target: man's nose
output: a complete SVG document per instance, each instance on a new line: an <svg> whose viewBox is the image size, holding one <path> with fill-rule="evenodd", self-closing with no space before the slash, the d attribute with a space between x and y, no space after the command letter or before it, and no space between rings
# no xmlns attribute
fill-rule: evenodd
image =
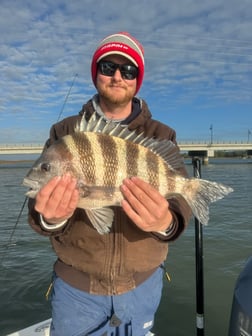
<svg viewBox="0 0 252 336"><path fill-rule="evenodd" d="M121 73L119 69L120 68L117 68L113 76L114 79L121 80L122 78Z"/></svg>

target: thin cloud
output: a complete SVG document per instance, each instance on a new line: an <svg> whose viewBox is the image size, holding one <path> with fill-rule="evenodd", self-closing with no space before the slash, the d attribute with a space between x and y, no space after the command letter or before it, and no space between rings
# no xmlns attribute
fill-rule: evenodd
<svg viewBox="0 0 252 336"><path fill-rule="evenodd" d="M246 138L246 127L252 128L251 106L252 102L252 49L251 45L252 17L252 3L245 0L240 1L232 0L228 1L210 0L205 1L183 0L174 2L165 0L150 2L146 0L139 2L125 0L118 2L115 7L114 1L77 0L73 1L42 1L24 0L20 2L13 0L3 0L1 4L0 39L0 81L0 118L1 126L0 143L13 142L44 142L48 135L50 125L56 121L75 75L78 74L73 87L62 112L62 117L79 112L84 102L96 92L90 77L90 65L92 54L98 42L108 34L120 31L128 31L137 37L144 45L146 65L145 80L139 95L147 100L154 117L175 127L179 138L192 139L199 136L208 137L208 125L214 123L217 134L224 139L242 140ZM205 131L195 133L196 129Z"/></svg>

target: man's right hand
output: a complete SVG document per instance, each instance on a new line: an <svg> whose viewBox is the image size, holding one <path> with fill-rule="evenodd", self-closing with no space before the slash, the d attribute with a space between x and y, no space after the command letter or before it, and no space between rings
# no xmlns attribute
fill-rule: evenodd
<svg viewBox="0 0 252 336"><path fill-rule="evenodd" d="M41 188L36 197L35 210L40 213L48 224L56 224L61 222L71 217L76 209L79 199L79 192L77 188L76 189L77 180L70 175L67 174L60 177L58 176L51 179L45 186Z"/></svg>

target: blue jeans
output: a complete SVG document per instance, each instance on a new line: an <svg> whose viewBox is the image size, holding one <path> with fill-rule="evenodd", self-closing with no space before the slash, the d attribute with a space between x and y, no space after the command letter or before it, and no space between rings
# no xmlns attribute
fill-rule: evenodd
<svg viewBox="0 0 252 336"><path fill-rule="evenodd" d="M159 267L152 276L136 288L124 294L112 296L101 296L87 293L72 287L63 281L63 280L57 276L54 282L54 289L52 295L52 320L50 336L146 336L153 326L154 316L160 302L163 284L163 270Z"/></svg>

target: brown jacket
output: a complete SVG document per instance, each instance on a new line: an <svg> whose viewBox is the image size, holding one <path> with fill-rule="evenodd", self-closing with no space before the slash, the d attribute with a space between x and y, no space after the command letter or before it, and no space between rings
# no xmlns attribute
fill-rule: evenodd
<svg viewBox="0 0 252 336"><path fill-rule="evenodd" d="M174 229L167 237L156 233L150 233L140 230L126 215L120 207L114 207L115 217L110 233L101 235L95 230L86 215L84 210L78 208L61 231L51 232L43 230L40 224L38 213L34 210L34 200L29 199L29 222L33 229L41 234L49 236L53 247L58 258L54 268L58 276L76 288L100 295L110 295L121 294L134 288L150 276L155 270L166 258L168 250L168 241L175 240L182 232L188 223L191 212L185 200L181 196L181 199L170 199L169 203L174 219ZM140 132L144 132L146 136L161 139L171 139L176 145L176 135L174 130L157 121L153 120L146 104L141 100L141 111L129 124L130 129L135 129ZM75 126L85 110L88 116L94 112L92 101L89 101L78 115L67 118L52 126L49 138L45 146L49 146L60 137L73 133ZM179 173L185 176L187 175L185 167ZM140 101L135 98L135 105L139 105Z"/></svg>

